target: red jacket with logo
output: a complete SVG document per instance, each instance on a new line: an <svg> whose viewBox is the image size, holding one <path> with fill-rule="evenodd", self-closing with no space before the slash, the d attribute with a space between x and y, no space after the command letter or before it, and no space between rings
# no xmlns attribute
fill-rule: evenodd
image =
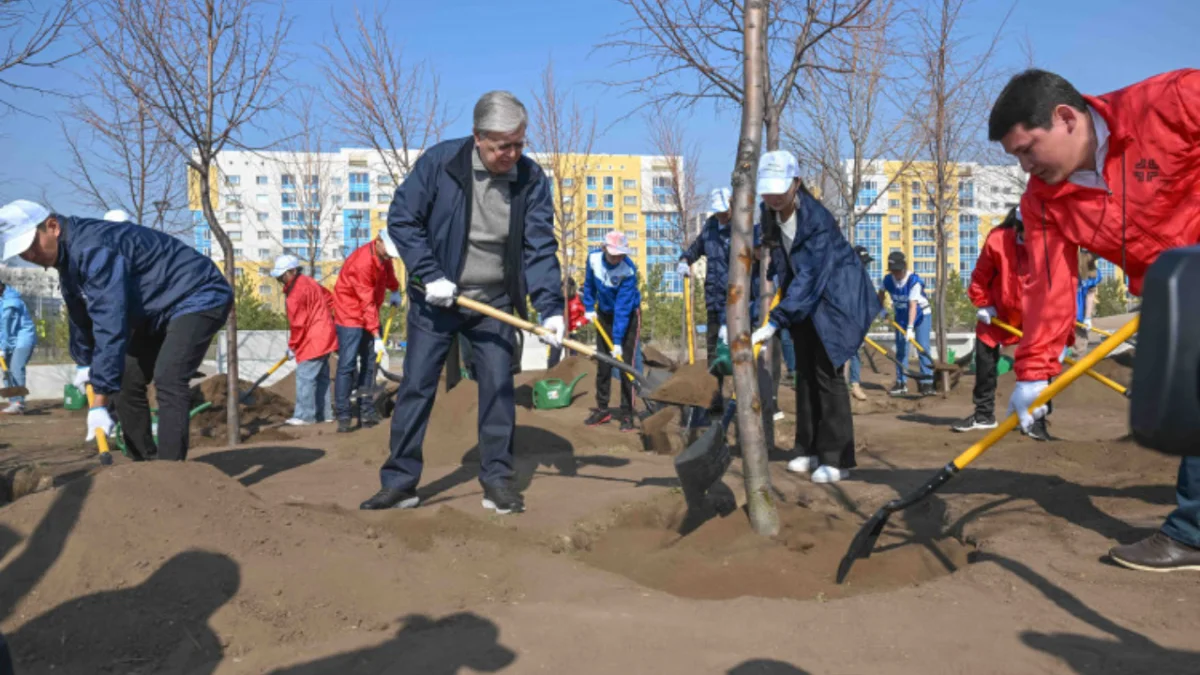
<svg viewBox="0 0 1200 675"><path fill-rule="evenodd" d="M1018 241L1017 228L1011 225L992 229L987 236L971 276L967 292L972 303L977 307L992 307L996 310L998 319L1018 329L1022 328L1022 306L1021 291L1023 277L1027 276L1028 262L1023 243ZM1020 339L997 326L977 322L975 335L985 344L991 347L1016 344Z"/></svg>
<svg viewBox="0 0 1200 675"><path fill-rule="evenodd" d="M285 287L287 315L290 329L289 347L294 353L297 362L307 361L337 351L337 339L333 318L333 294L310 277L298 275L289 287Z"/></svg>
<svg viewBox="0 0 1200 675"><path fill-rule="evenodd" d="M392 262L383 262L375 252L375 239L354 251L346 260L335 284L334 293L335 322L339 326L362 328L376 336L380 335L379 313L387 291L397 291L399 287Z"/></svg>
<svg viewBox="0 0 1200 675"><path fill-rule="evenodd" d="M1058 358L1074 331L1079 246L1123 267L1128 277L1130 292L1140 295L1143 276L1159 254L1168 249L1200 243L1200 70L1190 69L1165 73L1109 94L1084 99L1106 122L1111 132L1102 174L1108 190L1084 187L1067 181L1052 186L1032 176L1021 202L1030 271L1022 292L1025 335L1017 350L1015 368L1019 381L1045 380L1060 373Z"/></svg>
<svg viewBox="0 0 1200 675"><path fill-rule="evenodd" d="M568 301L568 310L569 314L567 332L572 333L580 328L588 322L585 316L585 309L578 295L571 297Z"/></svg>

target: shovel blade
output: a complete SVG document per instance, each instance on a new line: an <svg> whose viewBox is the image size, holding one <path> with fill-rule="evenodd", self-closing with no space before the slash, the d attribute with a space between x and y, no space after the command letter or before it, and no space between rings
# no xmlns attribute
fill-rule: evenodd
<svg viewBox="0 0 1200 675"><path fill-rule="evenodd" d="M712 425L693 443L675 458L674 463L676 473L679 478L689 510L702 508L709 489L721 479L732 461L724 436L724 429L718 425Z"/></svg>
<svg viewBox="0 0 1200 675"><path fill-rule="evenodd" d="M876 512L857 532L839 566L837 571L836 584L842 584L855 561L869 557L892 512L889 504Z"/></svg>
<svg viewBox="0 0 1200 675"><path fill-rule="evenodd" d="M12 387L8 387L0 388L0 397L6 397L26 396L30 393L27 388L23 386L14 386Z"/></svg>

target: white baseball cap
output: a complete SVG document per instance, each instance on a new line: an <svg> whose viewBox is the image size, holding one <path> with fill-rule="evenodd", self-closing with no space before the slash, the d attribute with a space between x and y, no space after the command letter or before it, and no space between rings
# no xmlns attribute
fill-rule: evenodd
<svg viewBox="0 0 1200 675"><path fill-rule="evenodd" d="M383 241L387 255L391 258L396 259L401 258L397 247L385 228L379 232L379 238Z"/></svg>
<svg viewBox="0 0 1200 675"><path fill-rule="evenodd" d="M772 194L783 194L790 189L795 179L800 177L800 168L797 160L791 152L784 150L778 150L764 153L759 160L757 179L757 191L759 195Z"/></svg>
<svg viewBox="0 0 1200 675"><path fill-rule="evenodd" d="M721 188L712 190L710 194L710 211L717 213L725 212L730 210L730 202L732 195L732 190L728 187Z"/></svg>
<svg viewBox="0 0 1200 675"><path fill-rule="evenodd" d="M0 255L0 259L5 260L18 256L30 248L36 236L36 228L52 214L43 206L28 200L16 200L0 207Z"/></svg>
<svg viewBox="0 0 1200 675"><path fill-rule="evenodd" d="M113 222L127 222L131 221L130 215L125 211L121 209L114 209L105 213L102 220Z"/></svg>
<svg viewBox="0 0 1200 675"><path fill-rule="evenodd" d="M613 230L608 232L605 236L604 250L611 255L628 255L630 252L627 242L626 235L622 232Z"/></svg>
<svg viewBox="0 0 1200 675"><path fill-rule="evenodd" d="M301 267L301 263L297 257L293 255L284 254L279 256L275 259L274 266L271 273L272 277L277 278L281 277L287 271Z"/></svg>

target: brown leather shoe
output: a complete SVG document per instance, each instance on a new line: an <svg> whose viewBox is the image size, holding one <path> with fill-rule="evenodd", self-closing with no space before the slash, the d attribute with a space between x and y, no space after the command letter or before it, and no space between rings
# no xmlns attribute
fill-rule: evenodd
<svg viewBox="0 0 1200 675"><path fill-rule="evenodd" d="M1183 544L1160 532L1156 533L1133 544L1115 547L1110 550L1109 555L1114 562L1131 569L1154 572L1166 572L1184 570L1200 571L1200 549Z"/></svg>

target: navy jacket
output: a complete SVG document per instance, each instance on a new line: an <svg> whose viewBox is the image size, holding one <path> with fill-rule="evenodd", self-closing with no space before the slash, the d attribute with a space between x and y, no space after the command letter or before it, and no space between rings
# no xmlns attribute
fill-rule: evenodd
<svg viewBox="0 0 1200 675"><path fill-rule="evenodd" d="M707 311L723 312L727 301L731 239L731 223L721 224L714 215L709 217L696 238L680 258L690 265L694 264L703 256L707 259L705 282L705 302Z"/></svg>
<svg viewBox="0 0 1200 675"><path fill-rule="evenodd" d="M97 393L111 394L120 390L128 341L132 333L164 333L171 318L232 305L233 291L213 261L175 237L129 222L118 223L95 219L57 216L62 226L56 267L70 323L70 351L77 364L91 367L90 381Z"/></svg>
<svg viewBox="0 0 1200 675"><path fill-rule="evenodd" d="M422 153L411 172L395 192L388 214L388 231L399 251L409 274L427 283L444 277L458 284L465 264L473 198L472 154L476 150L472 137L443 141ZM562 315L565 303L561 288L561 273L557 255L551 185L541 167L528 156L522 156L517 163L518 180L512 184L510 227L505 257L505 281L510 299L520 315L527 318L526 294L542 319ZM424 302L423 294L410 287L410 294L414 301Z"/></svg>
<svg viewBox="0 0 1200 675"><path fill-rule="evenodd" d="M881 308L874 285L860 259L842 233L831 213L816 199L805 190L801 190L797 197L796 233L787 257L780 271L784 291L780 305L771 313L771 321L778 327L787 327L811 319L831 362L836 366L844 364L861 346L873 320Z"/></svg>

